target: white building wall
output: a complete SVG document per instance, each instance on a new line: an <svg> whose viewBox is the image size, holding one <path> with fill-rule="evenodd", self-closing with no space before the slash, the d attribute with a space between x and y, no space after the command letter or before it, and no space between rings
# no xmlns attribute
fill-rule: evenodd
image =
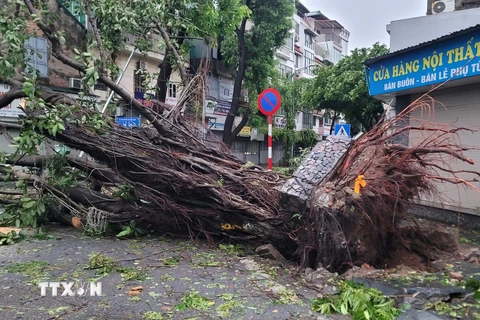
<svg viewBox="0 0 480 320"><path fill-rule="evenodd" d="M310 26L306 20L302 18L295 14L294 21L299 24L298 41L294 43L301 48L302 54L298 56L300 56L298 65L295 69L300 77L313 78L313 74L309 73L306 68L307 66L305 56L308 51L313 57L313 63L309 64L311 65L315 64L314 60L315 54L314 48L316 47L314 43L311 49L306 46L306 36L305 31L308 30L312 31L314 27L313 21Z"/></svg>
<svg viewBox="0 0 480 320"><path fill-rule="evenodd" d="M387 26L387 31L390 35L390 52L393 52L423 43L452 33L461 30L477 25L480 20L480 8L470 9L418 17L401 20L393 21Z"/></svg>
<svg viewBox="0 0 480 320"><path fill-rule="evenodd" d="M137 69L137 62L141 61L145 62L146 70L149 74L158 74L159 70L158 66L163 59L163 54L156 52L150 52L145 55L137 53L135 54L124 72L120 85L134 96L134 76ZM174 71L170 78L170 82L177 85L176 97L169 96L169 90L167 90L167 104L176 105L177 98L181 93L181 79L178 71ZM120 69L123 69L133 49L132 46L127 45L126 49L118 54L116 62ZM110 91L95 90L94 93L100 97L100 104L103 106L107 99ZM156 77L153 77L150 83L151 88L156 84Z"/></svg>

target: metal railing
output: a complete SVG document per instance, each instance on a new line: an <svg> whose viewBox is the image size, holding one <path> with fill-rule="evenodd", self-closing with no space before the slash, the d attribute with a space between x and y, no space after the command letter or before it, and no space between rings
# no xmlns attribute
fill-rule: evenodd
<svg viewBox="0 0 480 320"><path fill-rule="evenodd" d="M337 44L341 46L342 46L342 38L336 34L330 33L331 34L326 34L326 41L332 41Z"/></svg>

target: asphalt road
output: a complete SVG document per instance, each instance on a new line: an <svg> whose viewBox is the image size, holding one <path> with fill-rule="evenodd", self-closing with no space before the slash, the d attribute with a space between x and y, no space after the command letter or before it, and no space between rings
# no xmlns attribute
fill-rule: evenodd
<svg viewBox="0 0 480 320"><path fill-rule="evenodd" d="M28 239L12 245L0 246L0 319L145 319L149 320L166 319L327 319L311 310L310 300L319 294L303 285L302 275L296 275L296 268L279 265L276 261L265 260L249 252L240 253L232 247L220 248L199 240L195 244L191 241L149 236L133 240L119 240L115 238L93 238L84 236L81 232L70 228L55 227L48 233L56 238L47 240ZM71 289L75 296L61 296L63 289L58 289L58 295L53 298L51 288L46 288L46 296L41 296L41 282L75 282ZM102 285L102 296L91 296L87 286L85 295L80 296L73 291L92 280ZM85 269L91 256L109 258L114 266L91 270Z"/></svg>

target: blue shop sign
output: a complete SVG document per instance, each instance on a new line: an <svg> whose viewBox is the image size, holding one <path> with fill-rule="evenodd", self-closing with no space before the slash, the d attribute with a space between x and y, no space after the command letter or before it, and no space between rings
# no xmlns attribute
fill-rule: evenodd
<svg viewBox="0 0 480 320"><path fill-rule="evenodd" d="M117 117L116 120L117 124L129 128L135 127L139 127L140 125L140 118L134 117Z"/></svg>
<svg viewBox="0 0 480 320"><path fill-rule="evenodd" d="M369 91L372 96L388 93L412 89L441 83L450 79L451 81L480 75L480 31L476 30L469 33L422 48L389 58L387 56L380 61L369 64L366 70L366 74Z"/></svg>

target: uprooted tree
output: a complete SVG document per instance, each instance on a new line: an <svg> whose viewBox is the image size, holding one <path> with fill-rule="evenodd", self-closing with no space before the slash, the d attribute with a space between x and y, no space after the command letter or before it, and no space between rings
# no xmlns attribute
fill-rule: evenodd
<svg viewBox="0 0 480 320"><path fill-rule="evenodd" d="M253 243L272 243L290 258L301 259L303 265L341 270L350 264L367 263L380 266L393 244L407 246L397 228L410 202L422 193L435 192L434 181L438 180L467 185L470 181L459 179L459 172L449 165L455 160L473 163L463 153L468 150L456 139L456 134L465 129L410 122L404 120L413 110L425 107L420 100L393 119L383 119L370 132L354 142L335 168L315 189L309 201L310 206L301 212L293 211L283 204L279 190L286 178L250 164L238 161L223 144L204 141L204 125L188 115L204 88L204 74L183 77L185 87L176 107L169 108L160 102L155 102L156 108L146 108L113 80L102 62L106 54L100 49L98 58L80 51L71 57L62 42L63 36L56 15L55 4L48 2L49 9L37 7L39 2L25 1L13 1L2 8L0 31L2 37L0 65L0 79L12 88L0 98L0 108L21 97L26 101L21 133L14 141L17 147L16 154L3 156L0 170L5 181L16 181L16 190L2 190L2 202L8 205L2 222L33 226L51 215L69 221L74 217L84 224L97 227L107 221L111 223L127 223L134 220L140 225L163 233L188 235ZM50 41L53 59L81 73L85 88L90 89L98 80L135 108L150 124L134 129L121 127L94 109L86 107L83 103L48 88L36 74L20 73L25 54L22 43L28 38L25 17ZM47 156L39 154L39 146L50 146L49 141L55 141L88 154L88 158L57 153ZM175 57L176 49L159 21L152 21ZM396 137L421 133L410 145L396 144ZM93 40L99 49L104 40L100 29L93 23ZM367 185L358 193L352 190L362 175ZM85 4L101 10L104 1L89 1ZM2 124L7 135L9 124Z"/></svg>

